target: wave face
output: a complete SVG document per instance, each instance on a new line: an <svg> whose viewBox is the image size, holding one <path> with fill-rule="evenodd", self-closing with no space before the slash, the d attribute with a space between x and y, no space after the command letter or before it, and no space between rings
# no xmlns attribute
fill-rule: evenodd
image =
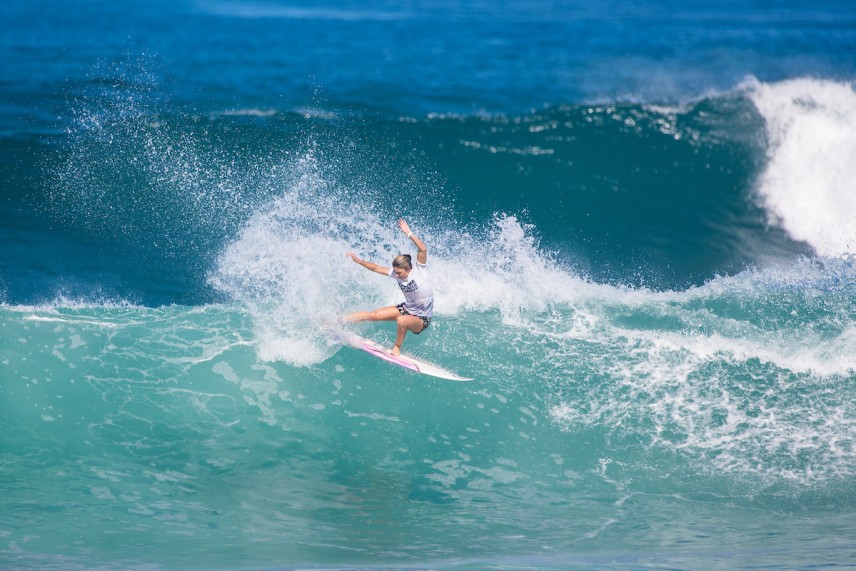
<svg viewBox="0 0 856 571"><path fill-rule="evenodd" d="M110 4L59 12L43 2L0 7L10 30L0 42L7 63L0 74L0 485L0 568L114 569L382 568L704 568L851 566L856 526L856 206L851 193L856 145L852 13L831 0L775 9L718 2L698 8L671 1L647 8L612 3L510 2L376 4L369 9L346 1L307 6L203 0L191 3ZM395 225L403 215L428 245L437 313L427 333L407 338L404 350L476 380L455 384L423 377L330 342L326 328L343 313L400 302L395 283L353 265L346 251L383 264L412 247ZM390 324L354 327L383 344L394 340Z"/></svg>
<svg viewBox="0 0 856 571"><path fill-rule="evenodd" d="M651 555L654 544L673 553L755 560L757 550L773 550L782 565L847 559L838 534L854 525L856 308L856 267L850 262L805 261L786 269L749 271L676 293L598 285L561 270L537 253L517 220L499 219L490 253L497 264L473 276L470 259L445 258L435 264L438 299L443 301L431 335L408 339L407 350L476 378L469 384L450 383L403 372L360 352L331 346L292 296L311 303L312 297L335 306L336 285L323 282L324 270L306 266L294 289L287 278L269 283L288 287L279 305L264 295L236 305L145 307L122 305L7 306L0 310L5 374L3 407L5 515L28 513L26 530L40 529L38 538L7 519L5 559L26 566L85 566L104 560L131 567L152 561L151 546L158 547L157 563L165 568L245 565L248 546L260 561L312 561L334 566L371 565L381 556L403 566L458 565L464 552L470 565L558 565L578 556L580 566L605 565L615 557L618 537L625 557L671 561L672 555ZM359 283L342 305L386 304L393 292L344 269L326 277ZM752 546L719 551L724 529L733 529ZM109 533L113 539L92 554L79 547ZM364 332L391 344L393 331L379 326ZM464 526L470 533L449 537L448 526ZM234 249L220 261L233 270ZM289 268L287 256L265 264ZM707 530L687 538L685 529Z"/></svg>
<svg viewBox="0 0 856 571"><path fill-rule="evenodd" d="M168 113L135 85L121 98L94 96L78 105L68 130L69 146L43 149L46 166L22 167L21 176L42 179L47 187L16 201L26 220L14 222L41 257L58 268L52 275L6 281L7 298L14 303L40 303L60 295L124 299L149 305L221 301L222 288L211 288L211 273L236 236L275 217L288 231L269 224L270 239L311 239L334 227L327 246L356 247L366 234L380 245L377 227L406 212L446 250L473 243L456 236L486 239L496 216L513 216L531 227L539 248L569 270L598 282L675 290L701 284L713 277L800 256L838 257L852 252L854 208L849 198L853 89L849 84L804 80L770 84L752 81L729 93L673 109L632 104L556 106L522 115L430 115L425 118L357 116L317 111L227 111L205 117ZM31 272L28 256L10 255L10 272ZM66 249L46 240L56 233L76 244ZM131 260L145 260L146 269Z"/></svg>

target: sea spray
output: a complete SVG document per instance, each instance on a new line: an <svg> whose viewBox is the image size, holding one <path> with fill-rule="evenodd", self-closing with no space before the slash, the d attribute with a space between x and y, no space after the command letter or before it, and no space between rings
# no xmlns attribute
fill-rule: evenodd
<svg viewBox="0 0 856 571"><path fill-rule="evenodd" d="M294 161L287 170L291 181L280 196L259 209L220 256L217 267L210 277L211 283L252 311L258 328L260 353L264 359L284 359L295 364L317 363L331 354L320 326L338 320L347 306L354 303L355 291L345 252L361 246L366 255L377 254L379 249L390 255L393 232L383 233L372 216L373 208L366 197L362 202L348 193L336 190L338 182L318 168L318 161L311 153Z"/></svg>

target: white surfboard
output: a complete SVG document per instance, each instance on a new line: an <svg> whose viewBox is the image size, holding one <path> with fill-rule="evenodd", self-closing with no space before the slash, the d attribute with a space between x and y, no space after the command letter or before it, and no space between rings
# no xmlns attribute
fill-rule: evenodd
<svg viewBox="0 0 856 571"><path fill-rule="evenodd" d="M385 348L373 341L352 333L344 332L339 332L333 335L342 344L364 351L369 354L391 363L415 372L439 378L456 381L469 381L474 379L460 376L443 368L414 357L405 354L393 355Z"/></svg>

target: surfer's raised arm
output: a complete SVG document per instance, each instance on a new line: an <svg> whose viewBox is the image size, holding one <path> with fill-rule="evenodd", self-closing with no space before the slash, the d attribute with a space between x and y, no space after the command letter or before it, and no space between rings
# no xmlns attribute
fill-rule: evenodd
<svg viewBox="0 0 856 571"><path fill-rule="evenodd" d="M407 222L403 218L398 220L399 227L415 245L418 249L417 258L418 263L425 265L427 262L427 247L411 230Z"/></svg>
<svg viewBox="0 0 856 571"><path fill-rule="evenodd" d="M372 262L360 259L356 254L350 252L345 255L350 257L354 262L374 272L387 276L390 274L390 268L384 267Z"/></svg>

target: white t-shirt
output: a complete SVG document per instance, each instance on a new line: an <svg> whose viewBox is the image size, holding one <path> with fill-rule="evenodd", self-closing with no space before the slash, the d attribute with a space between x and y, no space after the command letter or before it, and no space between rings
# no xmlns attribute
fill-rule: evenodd
<svg viewBox="0 0 856 571"><path fill-rule="evenodd" d="M433 291L431 286L429 273L427 264L421 264L417 261L413 266L407 278L403 280L398 279L394 273L394 268L390 268L389 275L396 280L405 298L404 308L412 315L423 317L432 317L433 311Z"/></svg>

